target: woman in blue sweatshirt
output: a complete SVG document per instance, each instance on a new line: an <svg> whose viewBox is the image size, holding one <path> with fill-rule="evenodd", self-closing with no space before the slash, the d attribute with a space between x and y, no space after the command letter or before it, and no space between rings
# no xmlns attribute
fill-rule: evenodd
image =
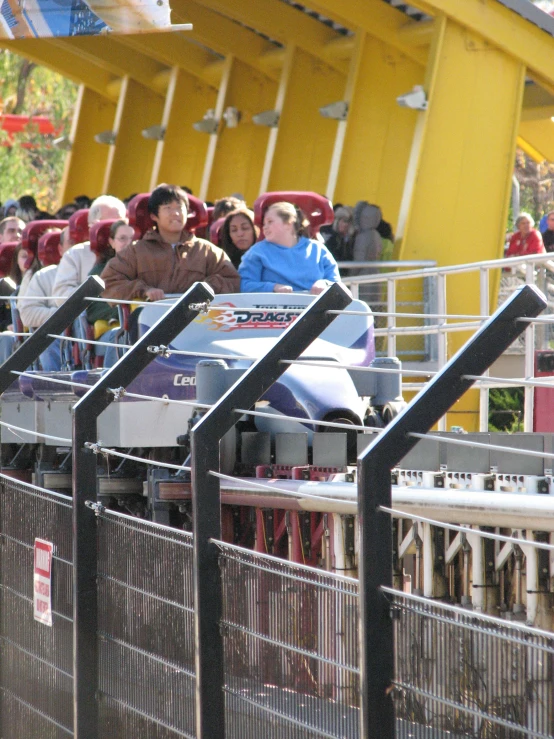
<svg viewBox="0 0 554 739"><path fill-rule="evenodd" d="M330 283L340 281L339 271L336 261L323 243L306 237L301 215L292 203L280 202L272 205L265 211L263 226L265 239L251 247L243 256L239 269L242 292L266 292L289 293L296 291L308 291L313 294L320 294Z"/></svg>

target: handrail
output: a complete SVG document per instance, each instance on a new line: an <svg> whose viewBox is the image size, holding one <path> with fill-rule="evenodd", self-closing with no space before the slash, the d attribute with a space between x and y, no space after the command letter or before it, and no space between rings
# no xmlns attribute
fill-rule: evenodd
<svg viewBox="0 0 554 739"><path fill-rule="evenodd" d="M425 268L438 266L436 260L388 260L378 261L373 260L371 261L338 261L339 270L346 269L362 269L366 268L373 269L377 268L381 269L385 267L402 269L407 268Z"/></svg>

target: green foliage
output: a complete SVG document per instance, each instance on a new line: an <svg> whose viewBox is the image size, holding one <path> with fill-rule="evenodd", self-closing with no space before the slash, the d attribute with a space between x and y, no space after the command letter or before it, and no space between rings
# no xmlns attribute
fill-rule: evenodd
<svg viewBox="0 0 554 739"><path fill-rule="evenodd" d="M68 135L77 94L77 85L45 67L38 67L8 50L0 50L0 96L3 102L3 112L32 116L44 115L50 118L56 130L55 135L40 135L36 127L30 126L26 132L9 137L5 131L0 131L0 201L4 202L7 198L30 194L34 195L40 208L53 213L61 204L57 202L57 195L63 172L66 152L52 146L52 142L55 138Z"/></svg>
<svg viewBox="0 0 554 739"><path fill-rule="evenodd" d="M524 395L523 388L492 388L489 393L489 431L499 431L511 433L522 430L524 401Z"/></svg>

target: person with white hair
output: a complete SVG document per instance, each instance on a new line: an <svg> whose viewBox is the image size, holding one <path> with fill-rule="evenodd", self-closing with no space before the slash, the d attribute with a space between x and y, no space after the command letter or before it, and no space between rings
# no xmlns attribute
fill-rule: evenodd
<svg viewBox="0 0 554 739"><path fill-rule="evenodd" d="M508 248L505 257L511 257L522 256L545 253L545 249L541 233L534 228L535 222L530 214L523 212L517 217L515 224L516 230L510 240Z"/></svg>
<svg viewBox="0 0 554 739"><path fill-rule="evenodd" d="M73 291L86 279L96 262L96 256L91 249L89 241L71 247L63 256L58 267L52 293L56 299L58 306L62 304ZM126 217L126 209L124 203L117 198L109 195L101 195L92 202L88 215L88 223L89 227L102 220L113 219L122 219Z"/></svg>

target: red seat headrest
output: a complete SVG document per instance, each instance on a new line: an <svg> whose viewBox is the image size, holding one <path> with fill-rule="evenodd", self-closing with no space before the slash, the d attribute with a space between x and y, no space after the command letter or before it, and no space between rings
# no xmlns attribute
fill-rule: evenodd
<svg viewBox="0 0 554 739"><path fill-rule="evenodd" d="M37 251L38 259L44 267L59 263L61 257L59 249L60 238L61 232L53 232L51 233L45 233L39 238Z"/></svg>
<svg viewBox="0 0 554 739"><path fill-rule="evenodd" d="M90 209L81 209L76 211L69 219L70 238L74 244L79 244L87 241L89 237L88 214Z"/></svg>
<svg viewBox="0 0 554 739"><path fill-rule="evenodd" d="M152 229L154 224L148 211L148 200L151 193L143 193L137 195L129 201L127 208L129 223L134 229L136 238L141 238L147 231ZM189 205L186 227L188 231L195 232L196 229L207 226L208 222L208 215L206 206L204 202L192 195L188 195Z"/></svg>
<svg viewBox="0 0 554 739"><path fill-rule="evenodd" d="M107 219L98 222L91 226L89 236L91 250L100 258L110 246L109 241L111 225L120 219Z"/></svg>
<svg viewBox="0 0 554 739"><path fill-rule="evenodd" d="M221 230L225 222L226 218L225 216L215 221L210 225L209 234L209 239L214 245L219 246L221 235Z"/></svg>
<svg viewBox="0 0 554 739"><path fill-rule="evenodd" d="M62 220L40 220L27 223L23 231L21 239L22 246L30 255L26 262L27 269L31 267L32 263L38 252L38 242L41 236L47 231L53 228L63 229L68 225L68 221Z"/></svg>
<svg viewBox="0 0 554 739"><path fill-rule="evenodd" d="M290 202L301 209L310 223L310 235L313 239L319 232L320 226L333 223L334 219L334 214L331 202L324 196L313 192L291 191L268 192L259 196L254 203L255 224L263 228L263 220L264 214L268 207L278 202Z"/></svg>
<svg viewBox="0 0 554 739"><path fill-rule="evenodd" d="M15 251L19 242L5 242L0 245L0 277L5 277L10 274L11 266Z"/></svg>

